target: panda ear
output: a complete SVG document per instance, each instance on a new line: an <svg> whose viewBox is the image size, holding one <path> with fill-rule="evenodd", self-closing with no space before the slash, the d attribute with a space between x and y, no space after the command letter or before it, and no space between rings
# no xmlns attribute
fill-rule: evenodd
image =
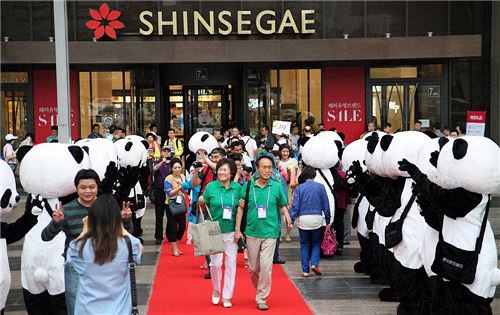
<svg viewBox="0 0 500 315"><path fill-rule="evenodd" d="M141 140L141 142L144 146L147 150L149 148L149 144L148 144L147 140Z"/></svg>
<svg viewBox="0 0 500 315"><path fill-rule="evenodd" d="M30 150L34 147L32 146L20 146L16 153L16 157L19 162L21 163L22 160L29 151Z"/></svg>
<svg viewBox="0 0 500 315"><path fill-rule="evenodd" d="M1 208L4 209L8 207L10 201L11 195L12 197L12 192L10 188L7 188L1 198L0 203Z"/></svg>
<svg viewBox="0 0 500 315"><path fill-rule="evenodd" d="M458 160L463 158L467 154L468 144L464 139L459 139L461 138L457 139L453 142L453 146L452 150L454 158Z"/></svg>
<svg viewBox="0 0 500 315"><path fill-rule="evenodd" d="M338 140L335 140L335 145L336 143L337 149L340 151L341 150L343 145L342 146L342 142Z"/></svg>
<svg viewBox="0 0 500 315"><path fill-rule="evenodd" d="M368 151L371 155L374 152L377 145L379 141L378 137L368 137L371 139L368 141L367 148Z"/></svg>
<svg viewBox="0 0 500 315"><path fill-rule="evenodd" d="M201 137L201 141L204 142L209 138L209 134L205 134Z"/></svg>
<svg viewBox="0 0 500 315"><path fill-rule="evenodd" d="M74 145L72 145L67 148L77 163L80 164L82 161L84 156L84 152L82 148L78 146Z"/></svg>
<svg viewBox="0 0 500 315"><path fill-rule="evenodd" d="M442 138L439 138L438 143L441 150L445 144L449 142L449 139L445 137L440 137Z"/></svg>
<svg viewBox="0 0 500 315"><path fill-rule="evenodd" d="M338 154L340 160L342 160L343 152L344 152L344 148L340 148Z"/></svg>
<svg viewBox="0 0 500 315"><path fill-rule="evenodd" d="M393 139L393 136L391 135L384 135L381 139L380 144L383 151L387 151Z"/></svg>
<svg viewBox="0 0 500 315"><path fill-rule="evenodd" d="M133 145L133 144L132 142L128 142L125 146L125 151L128 151L126 152L130 151L130 150Z"/></svg>
<svg viewBox="0 0 500 315"><path fill-rule="evenodd" d="M89 147L87 146L82 146L82 149L86 151L87 154L89 154Z"/></svg>

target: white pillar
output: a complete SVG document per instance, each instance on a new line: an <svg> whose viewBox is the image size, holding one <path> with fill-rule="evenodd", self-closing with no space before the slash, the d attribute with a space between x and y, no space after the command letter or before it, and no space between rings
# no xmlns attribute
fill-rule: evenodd
<svg viewBox="0 0 500 315"><path fill-rule="evenodd" d="M65 0L54 0L54 18L55 40L55 50L57 89L57 93L58 113L57 117L58 131L58 141L61 143L69 143L71 139L71 104L69 70L68 45L68 38L67 34L68 30L67 19L67 8Z"/></svg>

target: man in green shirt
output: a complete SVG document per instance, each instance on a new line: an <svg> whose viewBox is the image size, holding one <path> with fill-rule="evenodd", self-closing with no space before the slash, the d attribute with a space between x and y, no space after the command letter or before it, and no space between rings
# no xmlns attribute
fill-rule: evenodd
<svg viewBox="0 0 500 315"><path fill-rule="evenodd" d="M271 179L274 162L271 157L265 155L258 158L256 163L259 176L255 181L251 182L249 191L247 220L245 232L248 251L249 269L252 282L257 291L256 298L257 306L259 310L268 310L269 308L266 303L266 299L270 293L274 250L280 230L279 220L280 210L285 218L285 223L288 228L292 227L291 221L287 207L288 200L285 192L277 181ZM240 203L236 218L235 234L234 238L236 243L243 236L240 229L243 215L243 209ZM242 188L240 192L240 201L245 199L246 189Z"/></svg>

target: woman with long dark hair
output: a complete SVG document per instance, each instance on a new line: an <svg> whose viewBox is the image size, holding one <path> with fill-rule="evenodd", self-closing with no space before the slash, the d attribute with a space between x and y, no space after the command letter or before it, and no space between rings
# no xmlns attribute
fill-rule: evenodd
<svg viewBox="0 0 500 315"><path fill-rule="evenodd" d="M140 263L142 248L139 240L131 235L123 228L119 206L112 195L100 195L88 210L88 216L83 219L84 225L82 232L79 237L70 243L67 254L67 261L71 262L74 268L79 275L79 282L75 307L75 315L82 314L130 314L132 309L130 276L128 267L129 261L129 253L125 237L129 237L131 241L133 257L136 263Z"/></svg>

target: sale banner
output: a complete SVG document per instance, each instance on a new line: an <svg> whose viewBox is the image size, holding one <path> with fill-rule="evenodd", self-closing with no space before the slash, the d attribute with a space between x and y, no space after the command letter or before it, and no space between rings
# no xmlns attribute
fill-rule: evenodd
<svg viewBox="0 0 500 315"><path fill-rule="evenodd" d="M342 132L346 135L345 142L346 144L358 139L364 131L365 123L365 67L328 67L322 69L323 87L323 121L326 130L335 127L338 132Z"/></svg>
<svg viewBox="0 0 500 315"><path fill-rule="evenodd" d="M44 143L51 132L51 126L57 125L57 93L56 74L55 70L33 70L33 93L34 113L35 143ZM78 72L75 70L70 70L70 77L71 112L71 138L74 139L80 137L78 109Z"/></svg>
<svg viewBox="0 0 500 315"><path fill-rule="evenodd" d="M487 111L467 111L466 120L466 133L467 135L476 136L484 136L485 132L486 116Z"/></svg>

